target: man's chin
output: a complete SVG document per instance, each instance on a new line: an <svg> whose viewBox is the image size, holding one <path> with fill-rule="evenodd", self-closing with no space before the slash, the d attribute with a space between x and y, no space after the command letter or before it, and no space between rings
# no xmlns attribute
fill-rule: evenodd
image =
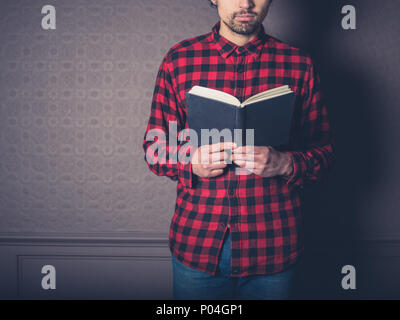
<svg viewBox="0 0 400 320"><path fill-rule="evenodd" d="M243 35L251 35L255 33L258 28L260 24L258 21L252 22L241 22L239 23L235 21L231 20L230 20L228 24L226 21L222 20L222 21L232 32Z"/></svg>
<svg viewBox="0 0 400 320"><path fill-rule="evenodd" d="M231 30L236 33L244 35L250 35L255 33L257 29L258 25L250 25L240 24L242 25L237 25L231 26Z"/></svg>

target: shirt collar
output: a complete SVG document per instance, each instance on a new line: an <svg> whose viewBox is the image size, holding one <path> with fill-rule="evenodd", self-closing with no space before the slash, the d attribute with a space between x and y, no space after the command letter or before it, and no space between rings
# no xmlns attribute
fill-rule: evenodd
<svg viewBox="0 0 400 320"><path fill-rule="evenodd" d="M236 50L240 53L245 52L251 54L255 56L255 58L259 58L263 47L265 43L268 38L268 35L266 35L265 30L262 24L260 29L256 37L246 44L242 46L239 46L231 42L219 34L220 25L221 21L219 21L212 27L211 38L221 55L226 58Z"/></svg>

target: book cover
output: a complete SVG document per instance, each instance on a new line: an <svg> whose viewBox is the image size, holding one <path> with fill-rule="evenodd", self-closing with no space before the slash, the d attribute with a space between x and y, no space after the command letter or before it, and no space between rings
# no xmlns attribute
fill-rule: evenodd
<svg viewBox="0 0 400 320"><path fill-rule="evenodd" d="M254 146L270 146L275 147L289 143L292 116L294 107L294 92L289 89L288 86L284 86L265 91L251 97L242 103L236 98L226 93L212 89L197 86L186 93L187 119L189 128L195 130L198 136L198 140L199 145L221 142L201 139L201 129L216 129L220 131L224 129L230 130L231 138L221 139L221 141L234 141L241 145L246 145L245 129L254 129ZM236 140L234 134L234 129L242 129L241 142Z"/></svg>

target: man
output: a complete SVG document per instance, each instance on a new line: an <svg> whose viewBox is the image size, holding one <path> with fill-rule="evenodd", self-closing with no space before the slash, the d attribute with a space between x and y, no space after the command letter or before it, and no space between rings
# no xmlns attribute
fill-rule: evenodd
<svg viewBox="0 0 400 320"><path fill-rule="evenodd" d="M149 167L154 173L178 181L175 212L170 225L169 246L172 254L174 297L180 299L288 299L299 257L303 249L300 191L305 183L320 181L331 166L334 159L333 142L326 108L322 101L319 89L319 78L309 57L301 51L266 34L262 23L266 16L272 0L209 0L217 8L220 19L209 33L185 40L173 46L163 59L157 76L150 116L143 145ZM190 162L151 161L157 156L174 155L182 151L187 141L180 141L176 147L167 144L169 123L176 122L178 132L187 128L185 95L195 84L223 91L236 96L241 102L257 93L286 84L295 92L295 106L290 141L289 145L274 149L269 146L249 146L239 147L234 143L218 143L208 149L203 146L195 149ZM250 175L237 175L235 165L252 171ZM154 139L147 136L150 130L162 133ZM229 151L234 164L227 165Z"/></svg>

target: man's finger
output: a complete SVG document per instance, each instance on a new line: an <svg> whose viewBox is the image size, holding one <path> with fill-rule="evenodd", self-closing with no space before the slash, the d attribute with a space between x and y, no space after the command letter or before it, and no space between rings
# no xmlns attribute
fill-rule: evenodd
<svg viewBox="0 0 400 320"><path fill-rule="evenodd" d="M223 173L223 169L216 169L218 170L214 170L210 173L209 177L215 177L221 175Z"/></svg>
<svg viewBox="0 0 400 320"><path fill-rule="evenodd" d="M223 152L215 153L206 153L204 152L200 154L200 157L194 158L191 163L200 164L208 164L226 162L230 162L231 164L230 155L225 151L221 151Z"/></svg>
<svg viewBox="0 0 400 320"><path fill-rule="evenodd" d="M237 144L234 142L221 142L215 144L209 145L209 152L211 153L218 152L224 150L232 150L235 148L237 148Z"/></svg>
<svg viewBox="0 0 400 320"><path fill-rule="evenodd" d="M225 151L223 151L219 153L215 153L209 154L209 163L218 163L224 161L228 161L230 159L230 155Z"/></svg>
<svg viewBox="0 0 400 320"><path fill-rule="evenodd" d="M233 154L232 155L232 161L255 161L259 159L260 155L261 154L255 154L249 153L251 154L245 153L237 153Z"/></svg>
<svg viewBox="0 0 400 320"><path fill-rule="evenodd" d="M208 165L208 168L211 170L222 169L226 167L227 165L227 163L223 162L219 163L215 163Z"/></svg>
<svg viewBox="0 0 400 320"><path fill-rule="evenodd" d="M239 166L239 167L249 169L254 169L255 167L255 162L250 161L246 161L238 160L239 161L235 161L233 162Z"/></svg>
<svg viewBox="0 0 400 320"><path fill-rule="evenodd" d="M235 154L239 154L246 153L250 154L251 153L258 154L259 152L258 148L257 148L254 146L242 146L235 148L232 152Z"/></svg>

